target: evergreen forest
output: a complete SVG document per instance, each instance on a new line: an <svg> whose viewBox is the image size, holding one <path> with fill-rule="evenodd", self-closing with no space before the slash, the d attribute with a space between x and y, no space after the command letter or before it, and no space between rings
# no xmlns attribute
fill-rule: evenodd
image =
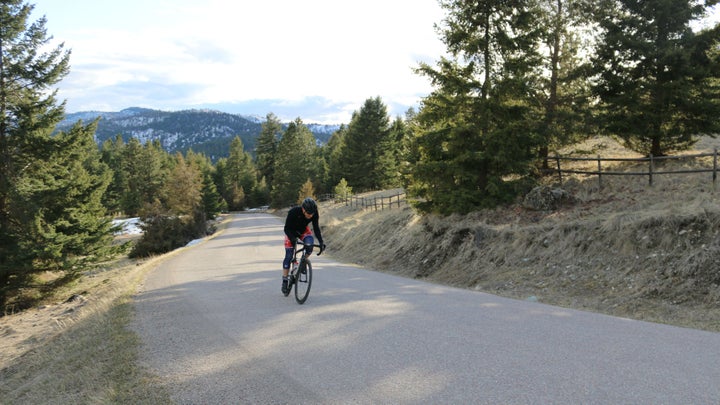
<svg viewBox="0 0 720 405"><path fill-rule="evenodd" d="M70 69L71 50L51 45L45 19L29 20L33 6L21 0L0 1L0 305L17 305L26 288L37 285L40 274L57 274L50 288L77 278L86 270L121 254L140 257L169 251L207 233L207 222L223 212L262 206L286 208L305 197L403 187L419 212L438 215L462 214L511 202L531 189L545 171L549 152L597 135L609 135L643 155L663 156L690 148L700 135L716 135L720 128L720 25L701 28L694 26L718 1L678 0L439 0L446 15L439 16L435 29L448 51L433 64L419 63L413 70L431 82L434 90L404 116L390 117L381 96L372 96L321 146L300 117L284 124L270 111L250 152L239 136L233 139L226 157L215 161L191 149L171 154L156 143L118 137L95 143L96 122L78 122L68 130L55 131L65 115L65 102L57 99L57 90ZM116 217L141 217L145 235L132 246L115 242L112 220Z"/></svg>

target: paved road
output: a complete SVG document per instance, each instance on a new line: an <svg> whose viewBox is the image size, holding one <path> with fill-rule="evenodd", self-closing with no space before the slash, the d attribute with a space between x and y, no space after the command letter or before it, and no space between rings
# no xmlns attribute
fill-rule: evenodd
<svg viewBox="0 0 720 405"><path fill-rule="evenodd" d="M238 215L223 234L176 254L150 273L136 300L137 316L133 327L141 335L143 363L160 376L180 404L278 404L282 403L321 404L720 404L720 334L623 319L515 300L396 277L332 261L324 255L313 258L314 284L305 306L280 293L280 264L283 255L281 221L268 214Z"/></svg>

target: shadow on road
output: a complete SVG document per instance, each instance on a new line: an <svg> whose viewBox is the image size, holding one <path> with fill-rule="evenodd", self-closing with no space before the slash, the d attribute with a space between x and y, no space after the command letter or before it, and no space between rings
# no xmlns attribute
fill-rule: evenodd
<svg viewBox="0 0 720 405"><path fill-rule="evenodd" d="M143 358L177 396L178 403L515 403L707 403L720 397L717 350L720 334L657 325L514 300L407 279L337 263L324 256L313 256L314 282L306 305L297 305L293 298L280 294L280 264L283 256L281 221L269 215L246 215L233 222L226 233L169 260L149 276L147 287L136 299L137 319L135 326L144 343Z"/></svg>

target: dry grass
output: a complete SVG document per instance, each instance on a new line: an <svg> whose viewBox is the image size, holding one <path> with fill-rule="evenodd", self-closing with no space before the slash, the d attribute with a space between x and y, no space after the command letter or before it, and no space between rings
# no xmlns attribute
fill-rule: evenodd
<svg viewBox="0 0 720 405"><path fill-rule="evenodd" d="M577 177L562 185L579 200L554 212L532 212L516 206L447 217L421 217L408 207L382 211L358 210L339 204L322 204L324 234L329 246L328 253L341 260L396 274L521 299L533 298L545 303L682 326L720 332L720 202L709 175L658 176L654 187L648 187L646 178L609 177L601 191L595 177ZM143 276L155 263L151 261L138 266L133 263L91 274L62 292L53 303L0 319L0 336L4 345L0 357L0 396L2 404L51 403L170 403L168 394L153 384L154 377L137 367L138 339L127 327L132 317L132 295ZM575 147L576 151L609 157L626 156L624 150L610 140L599 138ZM711 151L720 141L707 138L698 143L697 150ZM84 297L65 303L66 298L78 294Z"/></svg>
<svg viewBox="0 0 720 405"><path fill-rule="evenodd" d="M649 187L647 177L606 177L601 190L596 176L577 176L562 184L578 201L552 212L531 211L515 206L447 217L419 217L409 208L378 212L353 210L338 204L323 206L326 238L331 246L330 253L343 260L362 264L380 271L521 299L537 299L545 303L626 317L720 332L720 229L720 203L709 173L656 176L653 187ZM583 154L607 157L635 157L610 139L598 138L574 147L576 156ZM704 137L692 153L712 150L720 141ZM683 161L663 163L667 170L692 166L697 163ZM621 162L613 170L638 171Z"/></svg>
<svg viewBox="0 0 720 405"><path fill-rule="evenodd" d="M4 346L0 357L0 404L151 404L172 404L169 394L156 383L157 378L138 366L139 342L138 336L128 328L134 315L132 300L146 273L151 270L161 261L177 253L177 251L144 261L136 261L124 258L111 265L86 273L80 280L57 291L53 299L42 306L0 318L0 337ZM215 224L219 231L228 223L225 218Z"/></svg>
<svg viewBox="0 0 720 405"><path fill-rule="evenodd" d="M59 293L57 302L0 319L0 333L3 339L3 350L0 360L0 397L5 404L76 403L98 404L115 403L140 403L155 404L170 403L167 394L151 385L152 377L136 366L139 342L137 336L126 328L132 317L132 296L144 273L152 267L155 260L142 264L128 264L90 275ZM68 294L76 299L64 301Z"/></svg>

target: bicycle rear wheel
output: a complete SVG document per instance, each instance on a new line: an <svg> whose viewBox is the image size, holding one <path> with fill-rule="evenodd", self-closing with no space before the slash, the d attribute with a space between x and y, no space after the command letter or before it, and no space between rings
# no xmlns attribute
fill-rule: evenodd
<svg viewBox="0 0 720 405"><path fill-rule="evenodd" d="M295 287L295 297L298 304L303 304L307 299L309 295L310 290L312 281L312 267L310 261L306 261L305 272L301 272L299 268L296 274Z"/></svg>

